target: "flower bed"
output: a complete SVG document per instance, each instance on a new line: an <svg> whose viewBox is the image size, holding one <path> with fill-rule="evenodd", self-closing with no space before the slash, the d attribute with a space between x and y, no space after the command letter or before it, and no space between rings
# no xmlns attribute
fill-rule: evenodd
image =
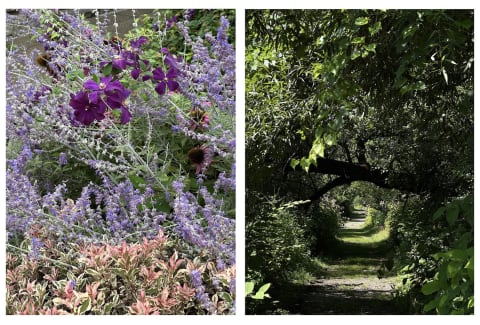
<svg viewBox="0 0 480 325"><path fill-rule="evenodd" d="M19 47L11 47L7 54L7 219L7 314L234 314L235 285L235 49L229 41L233 11L198 10L174 11L153 11L151 15L134 19L133 27L126 35L106 32L108 26L119 28L114 11L113 20L94 10L94 23L89 23L77 12L45 10L23 10L32 33L43 49L30 53Z"/></svg>

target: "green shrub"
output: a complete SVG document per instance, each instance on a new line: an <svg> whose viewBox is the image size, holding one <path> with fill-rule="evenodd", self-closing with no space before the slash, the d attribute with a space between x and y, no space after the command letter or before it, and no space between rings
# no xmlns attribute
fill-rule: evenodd
<svg viewBox="0 0 480 325"><path fill-rule="evenodd" d="M336 203L336 201L332 199L324 198L316 205L310 206L305 216L306 232L307 235L311 244L311 249L314 254L318 254L327 251L332 248L336 241L335 239L341 225L340 221L340 217L342 214L342 207Z"/></svg>
<svg viewBox="0 0 480 325"><path fill-rule="evenodd" d="M304 232L297 220L298 209L295 204L287 204L283 205L274 197L262 197L257 194L247 193L246 253L247 277L259 283L272 282L280 282L288 280L290 273L299 269L308 263L309 257L308 245L305 236Z"/></svg>
<svg viewBox="0 0 480 325"><path fill-rule="evenodd" d="M435 310L437 314L473 314L474 308L474 279L473 216L473 196L470 195L462 199L455 200L437 210L433 216L433 220L446 221L450 227L455 227L456 240L447 251L440 251L432 256L438 261L438 266L435 274L432 279L423 284L421 292L430 299L424 307L424 312L429 312Z"/></svg>

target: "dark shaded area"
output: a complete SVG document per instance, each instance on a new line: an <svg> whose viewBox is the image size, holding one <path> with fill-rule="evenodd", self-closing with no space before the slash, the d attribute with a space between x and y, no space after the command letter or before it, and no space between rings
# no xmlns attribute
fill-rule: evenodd
<svg viewBox="0 0 480 325"><path fill-rule="evenodd" d="M337 240L332 249L321 259L329 264L328 270L320 269L314 274L317 278L309 283L301 284L286 284L279 287L272 287L269 294L276 299L264 300L261 304L251 307L255 314L293 314L316 315L398 315L409 314L409 307L402 301L396 300L392 294L392 288L382 286L380 281L377 277L377 270L386 262L391 249L391 245L388 240L368 243L350 243ZM369 237L378 232L378 228L371 226L364 226L365 216L365 210L356 210L350 220L363 225L358 228L342 228L338 237Z"/></svg>
<svg viewBox="0 0 480 325"><path fill-rule="evenodd" d="M340 288L332 285L317 285L315 283L307 285L291 285L279 288L272 288L269 294L277 299L273 301L265 301L264 304L256 306L255 314L279 314L281 313L311 315L403 315L408 314L408 308L403 304L394 300L390 297L390 293L380 290L370 290L360 291L353 287Z"/></svg>
<svg viewBox="0 0 480 325"><path fill-rule="evenodd" d="M329 191L337 186L349 184L354 181L364 181L372 183L380 187L390 189L396 189L415 193L419 193L424 189L418 183L414 176L407 173L397 173L393 178L390 171L386 171L379 168L372 168L368 163L360 163L360 164L331 159L321 158L317 158L316 162L317 166L310 166L310 173L317 173L335 175L340 176L324 185L310 196L311 201L317 200Z"/></svg>

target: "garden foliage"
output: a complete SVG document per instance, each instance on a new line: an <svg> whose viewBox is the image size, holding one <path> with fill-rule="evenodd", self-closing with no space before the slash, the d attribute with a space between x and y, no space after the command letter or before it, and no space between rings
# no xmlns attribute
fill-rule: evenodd
<svg viewBox="0 0 480 325"><path fill-rule="evenodd" d="M154 11L149 17L135 18L131 30L124 36L119 35L115 11L96 12L94 23L88 23L77 11L39 10L22 10L29 31L42 48L31 53L14 43L7 52L7 244L7 313L140 314L226 314L234 312L235 281L235 49L228 36L232 34L231 22L218 11L187 10L168 17L169 11ZM113 25L113 32L106 32Z"/></svg>
<svg viewBox="0 0 480 325"><path fill-rule="evenodd" d="M321 242L311 251L322 252L334 239L335 224L351 214L350 208L368 207L368 219L373 227L385 227L391 234L388 241L395 246L395 270L404 268L404 286L397 288L399 294L412 306L411 313L473 313L473 303L470 289L473 285L470 244L465 242L471 232L459 202L472 195L474 174L473 153L473 110L474 10L249 10L246 14L246 189L260 193L267 205L272 197L283 203L312 200L313 214L301 208L281 217L283 221L296 220L294 231ZM248 243L264 238L263 222L268 222L256 200L250 200L252 215L247 213L247 250L255 251ZM272 252L290 241L281 238ZM466 254L457 252L460 238ZM434 221L432 217L440 206L445 206ZM270 227L271 236L275 238L276 228ZM307 239L303 247L312 247ZM252 275L257 265L252 263Z"/></svg>

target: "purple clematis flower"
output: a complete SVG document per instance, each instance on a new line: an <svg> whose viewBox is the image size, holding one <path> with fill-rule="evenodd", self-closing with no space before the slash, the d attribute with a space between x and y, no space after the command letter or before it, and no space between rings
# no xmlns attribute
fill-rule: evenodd
<svg viewBox="0 0 480 325"><path fill-rule="evenodd" d="M119 80L113 80L112 76L107 77L101 77L98 83L93 80L86 81L83 85L84 89L75 95L71 94L70 106L74 109L74 115L76 120L85 125L89 125L95 120L99 121L105 119L105 113L107 110L120 109L121 113L121 123L125 124L129 122L132 116L125 104L125 102L130 94L130 90L126 89Z"/></svg>
<svg viewBox="0 0 480 325"><path fill-rule="evenodd" d="M119 54L121 55L116 55L113 57L112 64L112 68L118 70L122 71L126 69L127 64L127 60L126 59L123 55Z"/></svg>
<svg viewBox="0 0 480 325"><path fill-rule="evenodd" d="M117 80L112 81L113 77L109 76L110 77L101 77L99 84L93 80L86 81L83 85L85 89L90 91L88 97L91 103L94 103L99 105L103 105L107 104L111 109L120 107L129 95L130 91L127 89Z"/></svg>
<svg viewBox="0 0 480 325"><path fill-rule="evenodd" d="M165 74L161 67L154 69L153 72L153 80L159 81L155 87L155 91L160 95L165 94L167 86L170 91L174 91L179 88L179 83L175 80L178 76L178 70L171 66L167 73Z"/></svg>
<svg viewBox="0 0 480 325"><path fill-rule="evenodd" d="M132 49L140 50L142 45L147 43L148 41L148 39L144 36L142 36L137 39L138 40L133 40L130 42Z"/></svg>
<svg viewBox="0 0 480 325"><path fill-rule="evenodd" d="M75 95L71 94L71 98L69 104L74 109L74 113L75 119L85 125L89 125L95 120L99 121L104 119L105 106L100 106L95 103L90 102L88 93L81 91Z"/></svg>
<svg viewBox="0 0 480 325"><path fill-rule="evenodd" d="M174 17L167 19L167 28L169 29L173 27L177 22L178 20L176 16L172 16Z"/></svg>
<svg viewBox="0 0 480 325"><path fill-rule="evenodd" d="M182 62L182 58L180 57L175 58L169 51L168 49L164 47L164 48L161 49L161 52L166 55L164 61L168 66L173 67L176 69L178 69L178 64L176 63Z"/></svg>
<svg viewBox="0 0 480 325"><path fill-rule="evenodd" d="M121 124L127 124L130 120L132 116L130 112L128 111L127 107L123 106L120 107L121 112L121 116L120 118Z"/></svg>

